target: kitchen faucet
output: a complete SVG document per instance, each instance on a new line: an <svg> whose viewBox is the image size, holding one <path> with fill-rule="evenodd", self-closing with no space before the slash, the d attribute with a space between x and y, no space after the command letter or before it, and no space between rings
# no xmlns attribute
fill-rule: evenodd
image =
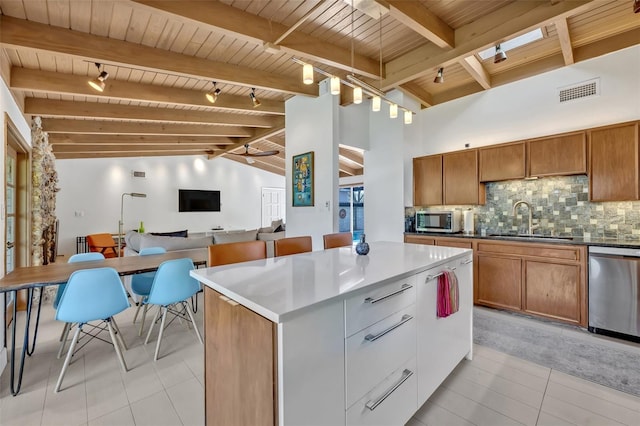
<svg viewBox="0 0 640 426"><path fill-rule="evenodd" d="M531 204L523 200L522 200L515 202L512 209L512 215L515 216L516 214L516 208L521 204L525 204L528 208L528 235L532 235L534 229L538 228L539 225L535 225L535 227L532 223L532 208Z"/></svg>

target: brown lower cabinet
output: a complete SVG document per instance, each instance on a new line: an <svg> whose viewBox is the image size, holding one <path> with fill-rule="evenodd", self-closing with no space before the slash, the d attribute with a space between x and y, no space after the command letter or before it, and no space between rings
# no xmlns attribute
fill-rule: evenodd
<svg viewBox="0 0 640 426"><path fill-rule="evenodd" d="M205 422L206 426L219 425L240 425L273 426L277 424L277 372L276 367L277 329L273 322L232 301L229 301L211 288L205 286Z"/></svg>
<svg viewBox="0 0 640 426"><path fill-rule="evenodd" d="M587 246L487 240L483 239L443 237L428 235L405 235L405 242L411 243L470 248L474 249L474 304L520 312L583 326L587 326Z"/></svg>

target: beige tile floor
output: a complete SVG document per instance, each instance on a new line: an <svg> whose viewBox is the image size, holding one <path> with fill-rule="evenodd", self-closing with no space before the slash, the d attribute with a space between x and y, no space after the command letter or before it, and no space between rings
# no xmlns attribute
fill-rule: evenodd
<svg viewBox="0 0 640 426"><path fill-rule="evenodd" d="M203 389L203 347L198 343L192 331L174 322L166 331L159 361L153 362L154 341L145 347L132 322L134 308L122 313L117 318L129 348L124 354L130 370L125 374L121 372L113 350L105 343L93 342L79 353L76 361L70 366L61 391L57 395L52 391L63 361L55 358L61 326L53 320L53 310L50 305L44 305L40 333L35 354L27 362L22 391L17 397L10 397L7 368L0 379L0 426L17 425L200 425L204 424ZM452 374L417 413L406 426L471 425L640 425L640 398L614 390L480 346L476 345L473 361L464 360ZM505 320L528 321L505 314ZM640 360L640 347L631 345L631 350L638 350ZM202 321L201 309L196 318Z"/></svg>

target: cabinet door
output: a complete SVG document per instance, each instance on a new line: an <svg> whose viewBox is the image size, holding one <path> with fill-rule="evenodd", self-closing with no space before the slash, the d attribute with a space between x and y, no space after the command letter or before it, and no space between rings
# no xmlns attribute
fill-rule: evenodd
<svg viewBox="0 0 640 426"><path fill-rule="evenodd" d="M473 273L472 256L468 255L463 258L451 261L446 264L418 274L417 279L417 299L416 314L418 335L417 344L418 406L422 405L441 384L461 360L465 356L471 356L472 347L471 324L473 297ZM459 287L459 311L445 318L437 318L437 297L438 279L434 277L446 268L454 268Z"/></svg>
<svg viewBox="0 0 640 426"><path fill-rule="evenodd" d="M590 186L590 201L614 201L635 200L639 199L638 150L638 123L632 123L623 125L589 130L590 164L589 170Z"/></svg>
<svg viewBox="0 0 640 426"><path fill-rule="evenodd" d="M580 302L581 298L580 291L580 265L533 261L529 260L525 262L524 311L534 314L576 323L580 323Z"/></svg>
<svg viewBox="0 0 640 426"><path fill-rule="evenodd" d="M277 340L275 324L259 315L238 304L233 305L222 299L220 294L205 286L205 386L207 390L205 398L205 417L207 425L220 425L245 424L271 426L277 424L276 417L277 381L275 375L277 363L274 344Z"/></svg>
<svg viewBox="0 0 640 426"><path fill-rule="evenodd" d="M515 310L521 310L522 268L522 261L518 258L501 257L485 255L478 253L478 293L476 296L476 303L494 307L505 308Z"/></svg>
<svg viewBox="0 0 640 426"><path fill-rule="evenodd" d="M405 243L410 243L428 245L435 245L435 241L434 238L426 237L415 235L405 235L404 240Z"/></svg>
<svg viewBox="0 0 640 426"><path fill-rule="evenodd" d="M436 239L435 241L436 245L441 246L452 247L472 249L472 242L467 240L444 239Z"/></svg>
<svg viewBox="0 0 640 426"><path fill-rule="evenodd" d="M413 159L414 188L414 206L443 205L442 178L442 155L435 155L433 156L420 157Z"/></svg>
<svg viewBox="0 0 640 426"><path fill-rule="evenodd" d="M479 149L480 178L480 182L488 182L515 179L521 179L525 177L525 142L518 142L520 143L505 144L497 146Z"/></svg>
<svg viewBox="0 0 640 426"><path fill-rule="evenodd" d="M583 130L582 132L560 135L544 138L536 139L528 141L528 145L529 153L528 158L529 168L529 176L545 176L562 175L587 174L587 159L586 134Z"/></svg>
<svg viewBox="0 0 640 426"><path fill-rule="evenodd" d="M485 200L484 188L484 184L480 184L478 178L478 150L468 150L443 155L444 205L484 204Z"/></svg>

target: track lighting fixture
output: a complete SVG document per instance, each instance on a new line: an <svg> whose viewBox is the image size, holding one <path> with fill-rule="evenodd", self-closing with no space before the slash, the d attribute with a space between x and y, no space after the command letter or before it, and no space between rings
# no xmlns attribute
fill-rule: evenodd
<svg viewBox="0 0 640 426"><path fill-rule="evenodd" d="M252 88L250 93L249 96L253 104L254 109L255 108L260 106L261 104L261 103L258 99L255 94L255 88Z"/></svg>
<svg viewBox="0 0 640 426"><path fill-rule="evenodd" d="M205 96L208 101L213 104L217 101L218 97L221 92L221 89L217 88L217 82L213 81L213 90L209 91Z"/></svg>
<svg viewBox="0 0 640 426"><path fill-rule="evenodd" d="M443 73L443 69L442 67L438 69L436 77L435 77L433 82L436 83L441 84L439 83L444 83Z"/></svg>
<svg viewBox="0 0 640 426"><path fill-rule="evenodd" d="M218 99L218 97L222 91L216 87L218 83L214 81L212 81L213 85L213 90L209 91L205 96L210 103L215 104Z"/></svg>
<svg viewBox="0 0 640 426"><path fill-rule="evenodd" d="M634 0L633 3L633 9L634 13L640 13L640 0Z"/></svg>
<svg viewBox="0 0 640 426"><path fill-rule="evenodd" d="M96 78L88 81L88 84L94 89L99 92L103 92L106 86L105 82L109 75L107 71L102 68L102 70ZM100 63L95 63L96 68L100 71L102 66Z"/></svg>
<svg viewBox="0 0 640 426"><path fill-rule="evenodd" d="M311 64L305 63L303 66L303 82L305 85L309 85L313 83L313 67Z"/></svg>
<svg viewBox="0 0 640 426"><path fill-rule="evenodd" d="M494 63L496 64L501 62L507 59L507 57L506 53L501 50L500 44L497 44L495 48Z"/></svg>

